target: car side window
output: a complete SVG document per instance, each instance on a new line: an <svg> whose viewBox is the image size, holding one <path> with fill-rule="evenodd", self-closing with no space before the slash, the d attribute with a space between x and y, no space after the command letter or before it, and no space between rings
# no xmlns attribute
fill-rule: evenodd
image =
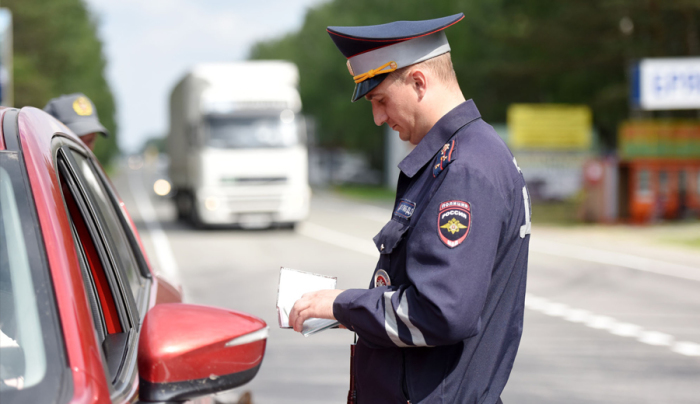
<svg viewBox="0 0 700 404"><path fill-rule="evenodd" d="M68 146L62 146L57 151L57 167L66 206L76 241L76 250L85 268L82 272L88 302L92 311L96 335L100 341L105 358L106 374L111 377L114 398L128 393L136 377L136 367L135 363L138 339L139 316L134 295L147 301L147 280L136 272L135 280L129 279L129 265L132 271L139 271L126 241L115 212L93 171L88 171L88 179L85 174L85 157L73 154Z"/></svg>
<svg viewBox="0 0 700 404"><path fill-rule="evenodd" d="M124 299L121 290L119 276L113 271L108 250L100 234L97 222L89 207L89 202L81 191L82 188L71 172L66 161L60 157L58 164L62 191L76 241L76 251L82 264L88 268L81 268L81 272L94 323L94 328L106 359L108 371L114 379L117 374L126 348L125 339L133 325L128 308L129 302Z"/></svg>
<svg viewBox="0 0 700 404"><path fill-rule="evenodd" d="M96 332L100 343L104 342L106 335L121 332L122 328L113 295L104 271L100 262L99 256L77 202L70 189L65 175L61 171L60 180L64 199L71 221L71 227L74 235L76 248L80 262L86 292L90 305Z"/></svg>
<svg viewBox="0 0 700 404"><path fill-rule="evenodd" d="M110 246L114 249L115 257L118 267L126 277L133 296L137 302L145 298L145 282L141 275L137 262L120 221L118 214L115 210L107 193L86 157L79 153L71 150L72 154L85 181L86 191L91 194L96 203L96 209L101 217L105 228L105 232L109 240Z"/></svg>

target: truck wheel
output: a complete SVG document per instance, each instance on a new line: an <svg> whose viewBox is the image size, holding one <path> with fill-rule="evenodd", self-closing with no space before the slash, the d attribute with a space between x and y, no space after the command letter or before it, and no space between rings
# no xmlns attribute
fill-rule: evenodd
<svg viewBox="0 0 700 404"><path fill-rule="evenodd" d="M185 191L178 190L175 195L175 199L174 200L176 208L177 214L177 219L183 221L188 219L188 211L191 210L190 200L187 195Z"/></svg>
<svg viewBox="0 0 700 404"><path fill-rule="evenodd" d="M189 195L189 199L190 207L188 216L188 220L192 227L199 229L203 228L204 226L203 222L202 222L197 209L196 205L196 201L194 195Z"/></svg>
<svg viewBox="0 0 700 404"><path fill-rule="evenodd" d="M294 231L296 227L298 224L298 222L286 222L282 223L279 223L277 227L280 229Z"/></svg>

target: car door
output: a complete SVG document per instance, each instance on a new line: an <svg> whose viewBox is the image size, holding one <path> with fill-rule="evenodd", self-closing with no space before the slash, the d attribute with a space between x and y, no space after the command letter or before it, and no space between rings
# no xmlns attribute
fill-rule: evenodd
<svg viewBox="0 0 700 404"><path fill-rule="evenodd" d="M56 298L49 267L44 240L40 231L37 213L22 155L19 150L15 126L5 125L4 134L0 132L0 139L4 136L8 142L7 149L0 147L0 403L65 403L70 400L72 392L72 379L64 342L58 310L55 304Z"/></svg>
<svg viewBox="0 0 700 404"><path fill-rule="evenodd" d="M114 193L101 170L83 146L66 138L58 138L55 142L56 168L60 181L66 209L71 220L76 247L81 263L81 270L87 298L91 308L96 338L101 345L106 379L111 388L111 398L113 402L127 402L135 398L137 370L136 358L140 325L148 309L151 283L150 272L133 233Z"/></svg>

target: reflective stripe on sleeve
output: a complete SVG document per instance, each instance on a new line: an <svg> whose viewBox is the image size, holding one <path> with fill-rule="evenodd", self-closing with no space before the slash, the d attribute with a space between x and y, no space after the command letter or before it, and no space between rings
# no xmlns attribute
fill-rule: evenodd
<svg viewBox="0 0 700 404"><path fill-rule="evenodd" d="M393 308L392 304L391 299L395 291L391 292L384 292L384 300L385 306L384 310L385 318L385 329L389 337L397 346L402 347L407 347L408 345L402 342L398 334L398 328L396 318L394 314Z"/></svg>
<svg viewBox="0 0 700 404"><path fill-rule="evenodd" d="M416 326L411 323L409 316L409 308L407 299L400 299L400 303L397 312L400 320L404 323L411 333L412 341L415 346L428 346L425 341L424 337L422 333Z"/></svg>

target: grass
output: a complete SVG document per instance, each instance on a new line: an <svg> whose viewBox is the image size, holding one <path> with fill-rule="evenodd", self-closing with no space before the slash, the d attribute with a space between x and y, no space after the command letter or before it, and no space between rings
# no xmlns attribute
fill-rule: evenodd
<svg viewBox="0 0 700 404"><path fill-rule="evenodd" d="M673 239L667 240L665 241L670 242L687 246L698 249L700 249L700 238L695 238L693 239Z"/></svg>
<svg viewBox="0 0 700 404"><path fill-rule="evenodd" d="M547 202L536 202L532 204L532 220L534 224L561 225L574 225L582 223L577 214L579 207L578 201L568 200L567 201Z"/></svg>
<svg viewBox="0 0 700 404"><path fill-rule="evenodd" d="M532 211L534 224L560 225L563 226L581 224L581 222L577 216L579 205L578 201L573 200L553 202L537 202L532 205ZM395 198L395 191L388 188L356 185L342 185L333 188L335 192L345 197L372 202L393 202Z"/></svg>

